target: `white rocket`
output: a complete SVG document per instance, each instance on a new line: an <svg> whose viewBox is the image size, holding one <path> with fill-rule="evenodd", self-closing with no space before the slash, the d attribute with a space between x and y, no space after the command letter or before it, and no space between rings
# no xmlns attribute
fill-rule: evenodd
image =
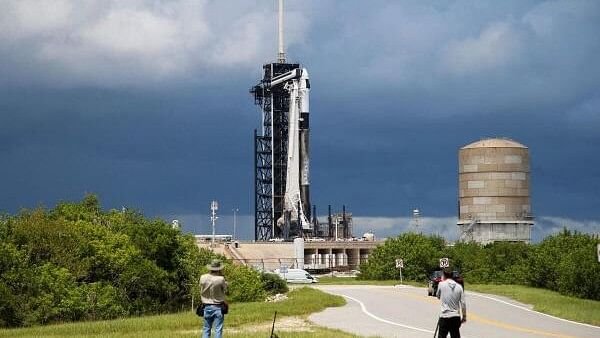
<svg viewBox="0 0 600 338"><path fill-rule="evenodd" d="M299 224L303 230L311 229L311 224L306 215L310 213L309 186L309 99L310 83L308 73L306 69L297 68L291 71L272 78L270 84L271 88L282 84L289 94L288 131L286 186L284 197L284 206L283 215L276 223L281 227L284 223L285 214L290 213L290 221ZM286 63L284 44L283 23L284 17L283 0L279 0L279 24L278 63Z"/></svg>
<svg viewBox="0 0 600 338"><path fill-rule="evenodd" d="M284 74L272 78L271 87L283 84L284 88L289 92L288 137L286 184L284 199L284 212L290 212L292 222L299 222L302 228L306 230L311 228L311 224L306 215L310 212L309 189L309 102L310 81L307 70L298 68ZM284 219L277 220L278 225L283 225Z"/></svg>

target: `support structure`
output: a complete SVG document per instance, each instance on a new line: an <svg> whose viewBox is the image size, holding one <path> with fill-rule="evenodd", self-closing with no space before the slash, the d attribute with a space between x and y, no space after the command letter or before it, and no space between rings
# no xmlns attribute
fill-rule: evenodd
<svg viewBox="0 0 600 338"><path fill-rule="evenodd" d="M255 152L255 240L267 240L277 237L282 237L282 231L276 227L276 221L283 216L284 196L286 187L287 165L289 94L282 86L270 87L272 78L289 72L300 67L300 64L284 63L270 63L263 66L263 79L250 90L255 99L255 104L261 107L262 119L262 130L260 134L256 131L254 136Z"/></svg>

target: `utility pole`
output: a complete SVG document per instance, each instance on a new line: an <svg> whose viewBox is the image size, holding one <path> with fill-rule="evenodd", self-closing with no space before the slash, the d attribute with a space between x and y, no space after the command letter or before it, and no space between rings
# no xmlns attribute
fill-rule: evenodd
<svg viewBox="0 0 600 338"><path fill-rule="evenodd" d="M211 203L211 212L212 232L212 238L211 247L214 248L215 246L215 234L216 236L215 230L216 220L219 218L216 216L216 212L218 209L218 202L215 200L214 199Z"/></svg>
<svg viewBox="0 0 600 338"><path fill-rule="evenodd" d="M239 212L239 208L234 208L233 210L232 208L233 214L233 239L235 242L236 238L236 228L237 212Z"/></svg>

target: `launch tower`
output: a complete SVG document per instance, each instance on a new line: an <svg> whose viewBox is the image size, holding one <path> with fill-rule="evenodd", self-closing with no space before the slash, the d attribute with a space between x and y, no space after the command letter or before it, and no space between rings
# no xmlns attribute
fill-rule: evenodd
<svg viewBox="0 0 600 338"><path fill-rule="evenodd" d="M309 189L309 97L310 84L307 70L300 67L300 63L287 63L283 40L283 0L279 0L279 49L277 62L263 64L263 79L251 89L255 102L261 109L262 120L261 131L254 130L255 204L255 240L268 240L272 238L290 239L310 232L312 228Z"/></svg>

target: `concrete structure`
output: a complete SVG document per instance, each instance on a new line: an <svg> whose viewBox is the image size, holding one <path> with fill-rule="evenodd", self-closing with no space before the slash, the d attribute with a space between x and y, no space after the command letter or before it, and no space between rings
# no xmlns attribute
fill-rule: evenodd
<svg viewBox="0 0 600 338"><path fill-rule="evenodd" d="M531 238L531 228L534 223L531 211L530 196L530 170L529 153L527 147L515 141L507 139L485 139L462 147L459 151L459 218L458 223L461 240L468 241L474 241L485 244L497 241L520 241L529 242Z"/></svg>
<svg viewBox="0 0 600 338"><path fill-rule="evenodd" d="M367 261L372 250L378 245L384 243L381 241L324 241L320 242L305 242L304 247L304 263L305 269L316 270L351 270L358 269L359 265Z"/></svg>
<svg viewBox="0 0 600 338"><path fill-rule="evenodd" d="M296 252L299 246L291 242L251 242L241 241L230 243L220 243L212 250L225 256L240 264L251 266L264 271L271 271L285 265L289 268L298 268L303 264L303 269L312 270L330 271L335 270L341 271L358 269L360 264L367 261L372 250L384 241L304 241L302 253ZM209 243L197 241L199 247L209 248Z"/></svg>

